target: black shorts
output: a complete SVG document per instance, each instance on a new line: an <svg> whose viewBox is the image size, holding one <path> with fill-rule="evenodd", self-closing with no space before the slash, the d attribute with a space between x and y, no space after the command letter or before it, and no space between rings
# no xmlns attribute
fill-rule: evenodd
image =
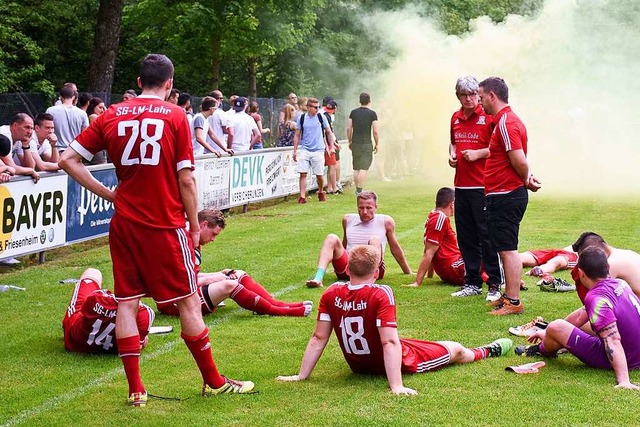
<svg viewBox="0 0 640 427"><path fill-rule="evenodd" d="M486 196L486 203L487 223L492 249L497 252L506 251L515 251L518 247L518 242L519 226L527 207L528 201L528 192L525 187L521 187L507 194L491 195Z"/></svg>
<svg viewBox="0 0 640 427"><path fill-rule="evenodd" d="M368 144L355 144L355 142L352 146L352 158L353 170L368 170L372 164L373 156L372 146Z"/></svg>

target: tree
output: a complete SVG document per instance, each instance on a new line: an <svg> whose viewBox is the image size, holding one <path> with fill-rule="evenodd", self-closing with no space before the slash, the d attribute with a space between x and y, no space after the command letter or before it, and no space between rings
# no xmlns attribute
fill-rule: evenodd
<svg viewBox="0 0 640 427"><path fill-rule="evenodd" d="M120 30L124 3L123 0L100 0L100 4L97 15L95 31L93 53L89 70L89 82L88 91L110 93L113 84L116 56L118 51L120 36Z"/></svg>

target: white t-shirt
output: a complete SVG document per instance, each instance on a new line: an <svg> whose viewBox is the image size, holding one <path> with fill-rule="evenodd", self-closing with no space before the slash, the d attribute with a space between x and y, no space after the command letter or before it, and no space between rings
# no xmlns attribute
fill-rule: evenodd
<svg viewBox="0 0 640 427"><path fill-rule="evenodd" d="M232 117L234 132L232 148L235 151L249 151L252 135L252 130L254 129L259 130L254 119L243 111L241 112L236 112Z"/></svg>
<svg viewBox="0 0 640 427"><path fill-rule="evenodd" d="M87 128L89 124L87 113L75 106L56 105L56 106L47 108L46 113L53 115L54 119L55 133L58 139L57 145L60 152L66 149L71 142L81 133L83 129Z"/></svg>
<svg viewBox="0 0 640 427"><path fill-rule="evenodd" d="M226 143L227 136L228 135L224 134L223 127L229 127L229 119L225 112L219 108L216 108L211 116L209 116L208 121L209 125L212 130L225 145ZM207 135L207 141L211 144L213 148L218 148L217 144Z"/></svg>
<svg viewBox="0 0 640 427"><path fill-rule="evenodd" d="M24 152L22 148L23 143L19 140L14 142L12 136L10 129L10 125L4 125L0 127L0 133L8 138L12 143L12 156L14 161L18 166L22 166L22 164L18 155L22 156ZM37 151L37 147L33 139L29 143L29 151Z"/></svg>

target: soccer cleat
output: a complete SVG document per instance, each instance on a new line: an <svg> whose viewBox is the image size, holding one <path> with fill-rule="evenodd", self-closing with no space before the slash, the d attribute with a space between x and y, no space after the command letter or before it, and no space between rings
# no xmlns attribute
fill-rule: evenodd
<svg viewBox="0 0 640 427"><path fill-rule="evenodd" d="M320 202L324 202L326 201L326 197L325 192L318 192L318 199Z"/></svg>
<svg viewBox="0 0 640 427"><path fill-rule="evenodd" d="M539 349L539 345L537 344L533 344L531 345L523 345L517 346L514 350L515 354L519 356L527 357L540 356L544 356L540 353Z"/></svg>
<svg viewBox="0 0 640 427"><path fill-rule="evenodd" d="M550 282L543 280L539 282L540 290L546 292L571 292L576 290L576 287L565 280L557 278L553 278Z"/></svg>
<svg viewBox="0 0 640 427"><path fill-rule="evenodd" d="M309 288L314 288L323 287L323 283L321 281L317 281L313 278L310 279L306 281L306 286Z"/></svg>
<svg viewBox="0 0 640 427"><path fill-rule="evenodd" d="M458 291L451 293L452 298L453 297L465 297L470 296L481 295L482 293L482 289L478 287L469 285L464 285Z"/></svg>
<svg viewBox="0 0 640 427"><path fill-rule="evenodd" d="M496 340L489 344L483 347L489 351L488 357L498 357L504 355L509 352L509 351L513 346L513 340L506 338L502 338Z"/></svg>
<svg viewBox="0 0 640 427"><path fill-rule="evenodd" d="M496 301L501 298L501 294L499 289L499 285L495 284L490 284L489 286L488 284L488 289L486 299L487 302L492 302Z"/></svg>
<svg viewBox="0 0 640 427"><path fill-rule="evenodd" d="M131 393L127 400L128 405L134 407L145 407L147 403L148 399L147 392L145 391L146 392L141 392Z"/></svg>
<svg viewBox="0 0 640 427"><path fill-rule="evenodd" d="M503 315L522 314L524 311L524 307L521 301L518 305L514 305L508 298L501 298L501 303L495 307L492 311L488 312L489 316L490 315L498 316Z"/></svg>
<svg viewBox="0 0 640 427"><path fill-rule="evenodd" d="M306 204L307 202L306 203L306 198L302 197L299 197L298 202L298 204Z"/></svg>
<svg viewBox="0 0 640 427"><path fill-rule="evenodd" d="M528 275L536 277L542 277L544 273L541 267L537 266L534 266L528 273Z"/></svg>
<svg viewBox="0 0 640 427"><path fill-rule="evenodd" d="M250 394L255 393L254 389L255 385L252 381L240 381L232 380L223 376L225 383L219 388L215 388L211 387L205 383L203 384L202 395L206 397L215 395L224 394Z"/></svg>
<svg viewBox="0 0 640 427"><path fill-rule="evenodd" d="M532 335L533 333L546 328L548 323L544 321L542 317L539 316L527 323L519 326L509 328L509 333L517 336L528 337Z"/></svg>
<svg viewBox="0 0 640 427"><path fill-rule="evenodd" d="M504 295L499 295L501 296L497 299L493 301L488 301L485 305L488 307L495 307L502 304L504 299Z"/></svg>
<svg viewBox="0 0 640 427"><path fill-rule="evenodd" d="M313 302L311 301L305 301L304 300L303 305L305 309L304 313L304 317L308 317L311 312L313 307Z"/></svg>

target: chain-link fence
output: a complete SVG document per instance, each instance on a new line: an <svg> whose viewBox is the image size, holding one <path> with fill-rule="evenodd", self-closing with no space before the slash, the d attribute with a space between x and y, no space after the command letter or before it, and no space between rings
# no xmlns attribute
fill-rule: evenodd
<svg viewBox="0 0 640 427"><path fill-rule="evenodd" d="M53 103L42 94L38 93L8 93L0 95L0 125L8 124L13 116L18 113L27 113L34 117L39 113L44 111ZM264 147L273 147L277 145L277 134L279 115L280 111L287 101L283 99L273 98L256 98L262 120L263 128L269 128L272 133L263 135L263 141ZM344 100L336 100L338 106L334 128L338 139L345 139L347 118L350 110ZM99 93L90 93L94 96L100 97L109 106L109 99L118 102L121 98L121 94ZM192 101L193 110L198 111L202 98L193 96ZM222 107L227 110L229 106L226 101Z"/></svg>

